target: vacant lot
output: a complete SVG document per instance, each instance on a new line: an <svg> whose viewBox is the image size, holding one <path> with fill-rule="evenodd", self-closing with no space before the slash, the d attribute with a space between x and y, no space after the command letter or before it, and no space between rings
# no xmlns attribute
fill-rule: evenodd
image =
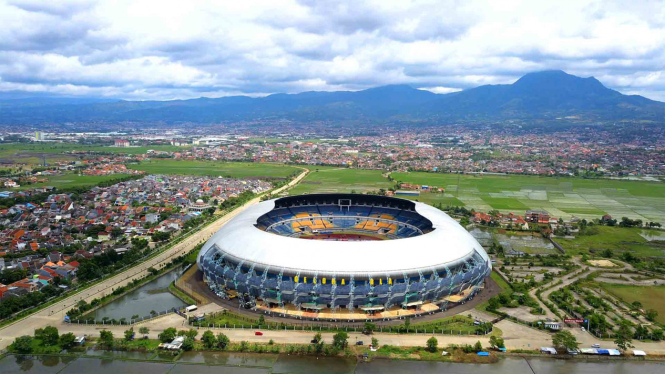
<svg viewBox="0 0 665 374"><path fill-rule="evenodd" d="M626 302L631 303L638 300L643 306L643 310L653 309L657 311L658 315L656 319L659 323L665 323L665 286L632 286L604 283L600 283L601 286L610 293Z"/></svg>
<svg viewBox="0 0 665 374"><path fill-rule="evenodd" d="M586 235L578 236L574 239L563 239L557 238L556 241L565 249L567 254L594 253L599 254L606 249L610 249L618 257L622 252L627 251L639 256L662 256L665 251L665 246L660 242L655 241L649 242L639 234L649 230L634 228L628 228L601 226L597 226L592 229L598 232L593 235Z"/></svg>
<svg viewBox="0 0 665 374"><path fill-rule="evenodd" d="M201 175L212 176L219 176L239 178L248 178L252 177L267 178L284 178L294 173L300 172L302 170L295 167L277 164L259 163L244 163L201 161L192 161L160 160L157 159L149 161L145 161L139 164L129 165L128 167L138 170L142 170L149 174Z"/></svg>

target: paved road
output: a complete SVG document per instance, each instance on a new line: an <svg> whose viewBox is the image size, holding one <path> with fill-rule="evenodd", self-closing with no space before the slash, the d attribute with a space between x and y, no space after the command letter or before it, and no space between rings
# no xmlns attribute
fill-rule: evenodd
<svg viewBox="0 0 665 374"><path fill-rule="evenodd" d="M112 292L116 288L124 286L134 280L149 275L147 269L151 267L159 269L174 258L187 253L198 244L208 239L230 220L248 207L261 202L258 196L244 205L225 215L199 231L189 236L188 238L158 255L121 273L107 279L87 289L70 296L49 307L15 322L0 329L0 349L6 348L15 338L26 334L31 335L35 329L44 327L48 325L61 325L67 311L82 299L89 303L96 298L100 298ZM273 193L279 193L296 185L307 175L308 171L306 170L288 184L278 189Z"/></svg>
<svg viewBox="0 0 665 374"><path fill-rule="evenodd" d="M552 346L551 335L545 332L533 329L504 319L495 325L503 331L503 336L507 349L537 349ZM275 343L284 344L296 343L301 344L309 343L316 331L316 326L314 331L272 330L262 330L264 336L254 336L256 329L209 329L216 334L222 332L228 336L232 342L246 341L250 342L262 342L267 343L271 338ZM382 345L387 344L399 346L425 346L427 339L433 335L437 338L440 346L445 346L451 344L475 344L478 340L485 346L489 346L489 337L481 336L467 336L434 334L398 334L376 333L372 336L377 338ZM149 338L157 339L159 333L170 326L179 329L189 329L182 317L172 314L140 324L150 329ZM72 332L78 335L86 334L98 337L99 331L105 328L112 331L116 337L122 337L126 327L110 327L61 324L59 328L61 332ZM599 344L604 348L617 348L612 341L602 341L587 333L576 328L569 330L577 337L581 347L589 347L593 344ZM640 349L652 354L665 354L665 342L655 343L645 343L634 341L635 349ZM349 342L353 345L358 339L368 344L371 338L360 333L349 332ZM323 333L324 340L328 343L332 342L333 333ZM202 335L206 328L200 328L198 338ZM473 311L472 314L478 314L485 316L483 312Z"/></svg>

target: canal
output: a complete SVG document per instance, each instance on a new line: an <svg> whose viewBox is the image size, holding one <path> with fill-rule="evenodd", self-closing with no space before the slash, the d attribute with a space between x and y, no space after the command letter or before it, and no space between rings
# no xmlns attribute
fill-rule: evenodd
<svg viewBox="0 0 665 374"><path fill-rule="evenodd" d="M125 373L150 374L209 373L224 374L228 373L241 374L308 374L312 373L329 374L391 374L412 373L425 374L444 373L467 374L596 374L619 373L660 374L665 373L665 364L661 362L622 360L561 360L542 358L528 358L508 357L493 364L470 364L412 361L377 360L367 363L357 363L355 359L341 358L305 357L284 355L219 352L191 352L185 354L176 362L152 361L166 358L150 353L142 353L143 357L131 357L147 361L128 361L105 356L99 358L47 356L26 357L9 355L0 360L0 373L7 374L15 373L74 374L82 373L111 374Z"/></svg>
<svg viewBox="0 0 665 374"><path fill-rule="evenodd" d="M126 294L106 305L94 311L89 315L100 321L105 317L118 320L122 318L130 320L132 316L138 315L140 317L150 316L151 311L160 312L176 307L177 308L185 306L184 302L171 294L168 290L169 284L178 278L182 273L182 269L178 268Z"/></svg>

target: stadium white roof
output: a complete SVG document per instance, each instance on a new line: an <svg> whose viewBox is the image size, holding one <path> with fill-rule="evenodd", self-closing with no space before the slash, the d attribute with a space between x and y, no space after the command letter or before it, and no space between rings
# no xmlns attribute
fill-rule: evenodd
<svg viewBox="0 0 665 374"><path fill-rule="evenodd" d="M421 215L429 219L432 223L434 230L422 235L400 239L377 241L330 241L297 239L264 231L255 227L258 218L274 208L276 200L268 200L249 207L228 222L204 245L199 259L215 244L226 253L250 263L260 264L274 268L281 268L314 272L383 274L397 272L408 272L456 262L472 255L475 249L487 262L489 257L478 242L452 218L438 209L422 203L415 202L415 209Z"/></svg>

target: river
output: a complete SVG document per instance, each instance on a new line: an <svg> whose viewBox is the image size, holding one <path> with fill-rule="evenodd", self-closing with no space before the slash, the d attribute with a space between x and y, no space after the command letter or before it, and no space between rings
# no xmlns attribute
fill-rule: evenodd
<svg viewBox="0 0 665 374"><path fill-rule="evenodd" d="M665 363L659 362L616 360L561 360L542 358L528 358L508 357L493 364L467 364L413 361L375 360L367 363L345 358L322 358L267 354L212 352L190 352L183 355L177 362L160 362L115 360L109 357L97 358L47 356L37 357L25 357L9 355L0 360L0 373L5 374L17 373L72 374L85 373L106 374L131 373L142 374L178 374L183 373L214 374L308 374L312 373L325 374L396 374L409 373L428 374L443 373L466 374L591 374L623 373L660 374L665 373ZM150 360L154 354L144 353L141 359Z"/></svg>
<svg viewBox="0 0 665 374"><path fill-rule="evenodd" d="M151 311L160 312L176 307L178 308L185 306L184 302L171 294L168 290L168 285L182 274L182 269L176 269L126 294L106 305L96 310L91 314L96 320L100 321L105 317L118 320L122 318L131 319L132 316L137 315L141 317L149 316Z"/></svg>

